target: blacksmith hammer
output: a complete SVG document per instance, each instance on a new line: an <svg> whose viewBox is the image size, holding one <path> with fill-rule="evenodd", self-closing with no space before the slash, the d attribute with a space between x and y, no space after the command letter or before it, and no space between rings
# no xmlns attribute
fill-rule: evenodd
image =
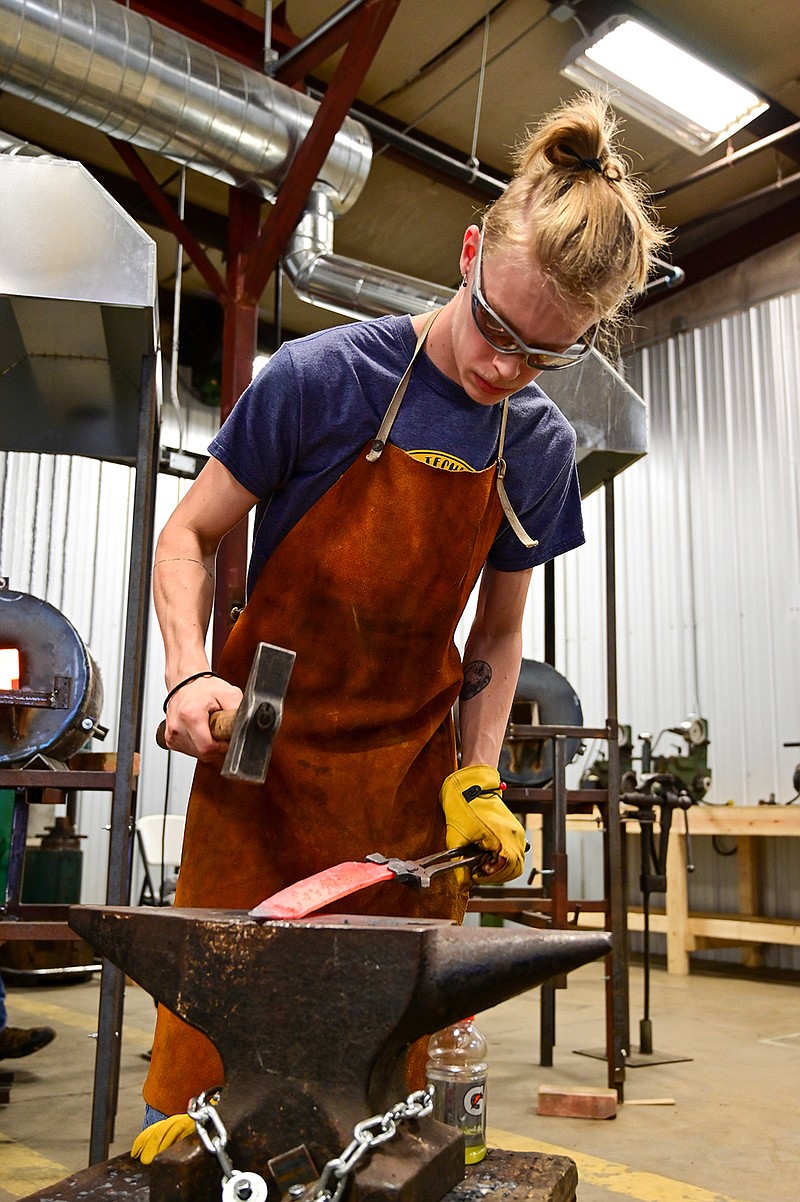
<svg viewBox="0 0 800 1202"><path fill-rule="evenodd" d="M242 700L236 710L217 710L209 715L209 724L212 737L218 742L230 742L220 774L228 779L260 784L265 781L274 739L282 720L283 703L296 656L296 652L260 641L257 646ZM161 722L155 737L160 746L166 748L166 722Z"/></svg>

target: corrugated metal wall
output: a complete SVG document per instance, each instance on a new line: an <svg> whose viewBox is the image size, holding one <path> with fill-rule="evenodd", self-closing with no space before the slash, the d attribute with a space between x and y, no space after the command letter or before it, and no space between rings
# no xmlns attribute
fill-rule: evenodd
<svg viewBox="0 0 800 1202"><path fill-rule="evenodd" d="M630 364L631 379L650 405L650 453L616 481L617 517L620 719L656 734L696 712L708 719L711 733L712 802L755 803L770 796L787 801L797 752L781 745L799 739L800 527L798 472L800 441L800 295L792 293L670 336L636 353ZM115 746L133 475L128 469L91 460L0 454L0 571L18 588L43 597L65 612L93 652L103 675L107 698L102 720L111 728L106 745ZM558 564L559 667L581 697L586 724L601 725L605 717L603 493L586 503L587 545ZM150 634L139 812L183 811L192 768L186 757L174 756L168 785L165 755L149 738L161 717L163 662L159 638ZM764 913L800 915L794 841L776 841L762 856ZM82 796L79 829L87 835L84 901L103 900L109 803L104 795ZM691 902L699 908L736 911L732 865L705 847L696 849L698 869L690 883ZM542 658L542 574L537 571L526 617L524 655ZM187 447L203 451L215 426L215 412L192 408ZM160 476L156 525L160 529L186 483ZM798 968L800 957L774 949L771 962ZM678 737L665 735L658 749L666 752ZM165 427L163 440L175 446L175 434ZM590 746L583 763L601 750Z"/></svg>
<svg viewBox="0 0 800 1202"><path fill-rule="evenodd" d="M649 404L649 453L617 480L619 716L638 733L646 730L656 735L695 713L707 718L710 730L711 802L755 805L762 800L788 801L793 796L792 773L800 753L782 744L800 740L800 511L798 488L800 441L800 296L796 292L677 334L638 352L629 364L629 379ZM562 669L582 699L587 720L597 723L604 714L604 664L595 629L603 565L603 498L597 494L586 502L587 546L565 560L559 572L567 624L562 633ZM764 911L781 916L800 916L796 866L800 848L789 838L763 849L761 883ZM694 908L734 912L737 904L734 867L711 849L710 840L697 840L697 871L690 879L690 903ZM774 950L769 961L784 967L800 966L796 953ZM685 746L678 736L666 733L657 747L664 754Z"/></svg>

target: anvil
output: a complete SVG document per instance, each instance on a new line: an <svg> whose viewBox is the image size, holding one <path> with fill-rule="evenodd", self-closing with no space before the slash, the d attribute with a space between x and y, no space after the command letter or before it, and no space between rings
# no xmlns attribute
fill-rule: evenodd
<svg viewBox="0 0 800 1202"><path fill-rule="evenodd" d="M389 1109L409 1094L404 1078L405 1053L413 1041L608 953L611 937L605 932L529 931L457 926L446 921L352 916L318 916L297 922L258 922L240 911L84 906L69 910L72 928L168 1008L207 1035L218 1048L226 1073L218 1113L230 1135L228 1151L237 1170L266 1173L267 1161L303 1144L319 1170L351 1141L354 1123ZM461 1133L425 1117L405 1125L395 1138L379 1146L357 1172L347 1197L355 1202L436 1202L465 1175ZM220 1186L219 1165L194 1137L163 1152L151 1165L150 1202L218 1202Z"/></svg>

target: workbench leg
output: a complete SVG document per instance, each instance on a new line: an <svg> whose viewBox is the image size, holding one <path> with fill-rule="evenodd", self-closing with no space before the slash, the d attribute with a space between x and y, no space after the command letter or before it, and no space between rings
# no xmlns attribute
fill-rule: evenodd
<svg viewBox="0 0 800 1202"><path fill-rule="evenodd" d="M739 913L743 915L755 915L761 913L758 886L758 845L755 838L748 836L738 836L736 858L738 877ZM742 965L749 967L759 967L762 963L762 944L747 944L742 947Z"/></svg>
<svg viewBox="0 0 800 1202"><path fill-rule="evenodd" d="M667 971L677 975L689 975L690 968L688 952L694 949L694 939L688 933L688 895L686 861L686 840L685 835L673 830L668 843L666 868L667 884L665 902L667 925L666 935L667 951Z"/></svg>

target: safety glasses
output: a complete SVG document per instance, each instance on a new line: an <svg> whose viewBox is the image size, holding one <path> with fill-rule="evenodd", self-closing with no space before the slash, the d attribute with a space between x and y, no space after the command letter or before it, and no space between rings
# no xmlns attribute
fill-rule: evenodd
<svg viewBox="0 0 800 1202"><path fill-rule="evenodd" d="M584 360L592 348L594 336L588 341L585 336L575 344L561 351L532 347L525 344L513 330L498 316L488 303L482 291L482 258L483 236L481 231L471 293L471 310L474 323L480 334L492 348L503 354L522 354L528 367L544 371L561 370Z"/></svg>

